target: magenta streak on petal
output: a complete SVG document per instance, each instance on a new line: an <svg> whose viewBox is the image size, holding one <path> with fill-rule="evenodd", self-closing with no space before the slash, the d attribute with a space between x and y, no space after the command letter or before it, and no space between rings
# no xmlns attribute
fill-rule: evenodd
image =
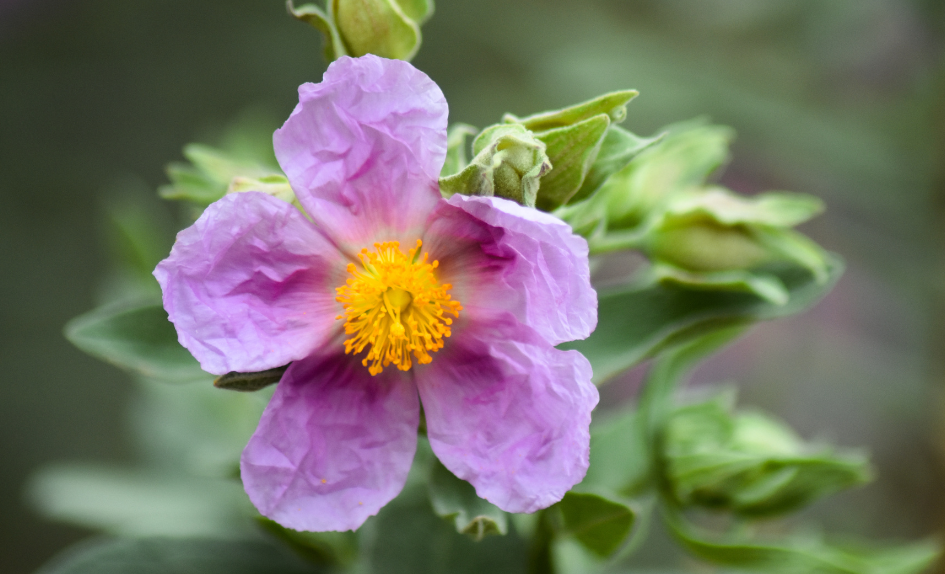
<svg viewBox="0 0 945 574"><path fill-rule="evenodd" d="M500 198L455 195L447 202L440 202L432 217L423 241L432 258L440 260L443 280L454 284L455 296L469 310L467 315L509 313L538 332L552 345L567 341L586 338L597 325L597 294L590 284L587 242L573 234L569 226L557 218Z"/></svg>
<svg viewBox="0 0 945 574"><path fill-rule="evenodd" d="M598 393L591 381L591 367L579 352L557 350L528 328L508 320L490 325L481 324L465 329L461 340L441 351L442 356L417 373L418 387L425 412L429 439L433 451L448 469L474 486L479 496L510 512L533 512L557 502L573 486L583 479L589 463L589 426L592 410L598 402Z"/></svg>
<svg viewBox="0 0 945 574"><path fill-rule="evenodd" d="M314 357L293 363L282 379L242 457L241 474L247 494L262 514L289 528L317 531L356 529L402 490L416 450L416 435L419 419L419 402L412 378L392 369L372 378L356 358L343 354L329 357Z"/></svg>
<svg viewBox="0 0 945 574"><path fill-rule="evenodd" d="M344 280L346 261L327 239L291 205L262 193L247 192L229 195L209 206L194 225L180 232L169 257L158 265L154 273L162 287L164 305L177 329L180 343L193 354L207 372L220 375L231 371L252 372L277 367L305 357L339 331L341 325L335 319L341 307L334 299L334 288Z"/></svg>

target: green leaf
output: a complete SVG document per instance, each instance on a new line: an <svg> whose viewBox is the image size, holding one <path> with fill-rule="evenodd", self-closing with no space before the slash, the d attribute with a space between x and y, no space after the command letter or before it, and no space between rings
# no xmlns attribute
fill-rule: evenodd
<svg viewBox="0 0 945 574"><path fill-rule="evenodd" d="M396 499L381 509L377 516L368 520L362 529L367 544L363 551L370 563L370 571L376 574L479 574L487 572L491 574L525 574L530 541L520 536L512 528L506 536L489 536L478 542L469 536L458 533L455 527L432 512L427 490L419 485L411 489L409 485Z"/></svg>
<svg viewBox="0 0 945 574"><path fill-rule="evenodd" d="M136 381L139 387L132 403L130 420L136 444L150 465L171 472L185 471L195 475L233 478L238 475L240 455L255 430L272 393L271 387L255 393L226 392L211 385L211 379L208 374L205 380L191 384L169 385L160 381L140 378Z"/></svg>
<svg viewBox="0 0 945 574"><path fill-rule="evenodd" d="M188 164L178 163L172 163L167 166L166 172L172 183L159 188L158 193L162 198L170 200L186 200L205 206L221 198L226 193L226 184L212 179L207 175Z"/></svg>
<svg viewBox="0 0 945 574"><path fill-rule="evenodd" d="M175 474L169 475L103 467L57 465L42 470L31 478L28 488L28 495L34 507L47 518L123 536L172 536L176 537L213 536L244 537L252 533L253 529L248 517L254 513L239 483L234 480L199 478Z"/></svg>
<svg viewBox="0 0 945 574"><path fill-rule="evenodd" d="M612 124L608 129L596 158L585 178L580 188L570 199L567 203L572 204L584 200L598 190L610 176L622 169L637 155L660 141L662 135L651 138L641 138L630 132L618 126Z"/></svg>
<svg viewBox="0 0 945 574"><path fill-rule="evenodd" d="M330 0L335 23L349 55L356 57L371 53L385 58L409 60L415 55L421 44L421 35L418 23L407 16L398 3L393 0Z"/></svg>
<svg viewBox="0 0 945 574"><path fill-rule="evenodd" d="M590 100L563 109L545 112L521 118L507 113L503 118L504 123L520 123L533 132L540 132L570 126L587 120L602 114L607 115L611 123L615 124L623 121L626 116L626 106L639 93L635 90L626 90L607 93Z"/></svg>
<svg viewBox="0 0 945 574"><path fill-rule="evenodd" d="M718 564L757 571L790 574L917 574L927 569L941 554L941 545L935 541L923 541L900 546L878 547L874 544L851 546L830 545L818 536L810 534L798 534L775 540L754 539L736 535L715 535L687 522L684 517L668 510L664 515L671 532L689 552L707 561Z"/></svg>
<svg viewBox="0 0 945 574"><path fill-rule="evenodd" d="M778 266L768 270L785 285L789 294L788 303L777 305L749 293L696 290L673 284L636 285L598 293L598 326L588 339L561 344L560 348L580 350L590 361L594 370L594 380L599 384L650 356L667 345L690 339L704 332L728 325L736 325L786 316L801 312L814 304L829 291L842 272L843 265L835 255L828 258L828 279L820 283L807 270L793 266Z"/></svg>
<svg viewBox="0 0 945 574"><path fill-rule="evenodd" d="M733 413L734 393L725 392L704 402L677 407L666 420L661 433L660 451L666 489L681 507L700 506L753 517L771 516L792 511L818 498L868 481L872 476L866 458L858 453L838 454L823 445L807 445L786 425L760 413L752 412Z"/></svg>
<svg viewBox="0 0 945 574"><path fill-rule="evenodd" d="M168 381L189 381L206 379L207 375L188 351L179 345L176 331L160 303L147 300L128 302L104 306L75 318L66 325L64 331L66 338L80 349L91 355L136 374Z"/></svg>
<svg viewBox="0 0 945 574"><path fill-rule="evenodd" d="M593 493L572 491L565 494L564 498L552 507L560 513L562 533L575 537L582 545L599 557L606 558L617 552L628 539L632 531L636 515L634 510L629 504L614 497Z"/></svg>
<svg viewBox="0 0 945 574"><path fill-rule="evenodd" d="M323 571L305 563L282 548L267 542L248 540L232 541L210 540L186 540L159 538L144 539L97 540L77 545L38 570L36 574L278 574L313 574Z"/></svg>
<svg viewBox="0 0 945 574"><path fill-rule="evenodd" d="M242 158L225 151L201 144L189 144L184 147L183 154L192 164L172 163L167 166L167 174L172 184L159 188L159 195L165 199L178 200L187 200L205 206L221 198L234 178L245 178L255 180L267 180L273 177L285 177L273 172L276 170L250 159Z"/></svg>
<svg viewBox="0 0 945 574"><path fill-rule="evenodd" d="M289 14L297 19L310 25L324 34L324 56L330 62L348 54L331 14L327 14L318 6L314 4L305 4L295 9L292 0L287 0L286 6Z"/></svg>
<svg viewBox="0 0 945 574"><path fill-rule="evenodd" d="M558 215L570 223L577 232L585 235L633 229L649 219L670 198L680 191L695 186L701 186L709 175L728 159L730 142L734 135L731 129L723 126L704 125L702 121L692 121L667 127L660 141L633 158L630 163L609 177L597 192L584 201L572 203L558 211Z"/></svg>
<svg viewBox="0 0 945 574"><path fill-rule="evenodd" d="M359 548L357 535L354 531L332 532L318 532L298 531L286 528L271 520L259 516L256 521L263 529L290 546L308 560L313 563L333 566L351 566L357 561Z"/></svg>
<svg viewBox="0 0 945 574"><path fill-rule="evenodd" d="M284 366L264 371L251 373L230 372L215 379L213 385L218 388L243 392L254 392L279 382L288 367Z"/></svg>
<svg viewBox="0 0 945 574"><path fill-rule="evenodd" d="M186 145L183 149L184 156L201 172L207 175L212 181L221 182L227 184L235 177L239 176L252 177L262 177L272 174L272 170L263 166L250 161L237 159L228 153L204 144L192 143Z"/></svg>
<svg viewBox="0 0 945 574"><path fill-rule="evenodd" d="M478 131L475 127L462 123L457 123L449 127L447 137L447 149L446 158L441 173L441 177L444 177L455 174L462 170L468 165L467 150L467 138L475 135Z"/></svg>
<svg viewBox="0 0 945 574"><path fill-rule="evenodd" d="M435 513L455 525L457 532L470 536L473 540L480 541L487 536L508 534L508 526L506 513L476 495L475 489L467 482L456 477L438 461L433 461L429 482L430 501Z"/></svg>
<svg viewBox="0 0 945 574"><path fill-rule="evenodd" d="M541 180L536 206L543 211L551 211L566 203L578 192L598 154L611 121L607 114L600 114L575 124L549 130L537 134L538 139L545 143L547 156L551 160L552 168Z"/></svg>
<svg viewBox="0 0 945 574"><path fill-rule="evenodd" d="M579 490L602 491L631 496L640 492L649 480L650 462L645 438L640 428L638 413L633 410L625 410L617 416L599 422L596 418L591 427L590 450L590 464L584 479L575 488Z"/></svg>

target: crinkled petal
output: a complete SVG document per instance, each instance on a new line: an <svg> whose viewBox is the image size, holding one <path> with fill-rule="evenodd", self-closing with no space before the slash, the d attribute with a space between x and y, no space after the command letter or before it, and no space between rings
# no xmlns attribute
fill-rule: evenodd
<svg viewBox="0 0 945 574"><path fill-rule="evenodd" d="M455 474L473 485L479 496L510 512L531 512L547 507L561 499L568 490L583 479L589 463L589 427L592 410L598 402L598 393L591 381L591 366L579 352L557 350L532 331L511 321L464 330L462 340L452 340L425 369L418 370L417 383L424 409L430 446L442 463Z"/></svg>
<svg viewBox="0 0 945 574"><path fill-rule="evenodd" d="M284 526L298 530L320 531L356 529L402 490L416 450L416 435L419 419L419 403L414 381L392 368L372 378L356 358L342 355L306 359L292 364L279 384L242 456L241 475L246 492L261 513Z"/></svg>
<svg viewBox="0 0 945 574"><path fill-rule="evenodd" d="M498 197L472 197L457 194L437 206L424 237L424 246L431 258L439 261L438 277L454 286L450 294L462 303L468 318L509 313L539 333L551 344L586 338L597 325L597 295L590 283L587 241L573 233L570 227L558 218Z"/></svg>
<svg viewBox="0 0 945 574"><path fill-rule="evenodd" d="M421 236L425 218L440 197L437 181L446 153L447 103L441 91L430 78L406 62L369 55L355 59L344 57L332 63L320 84L305 84L299 87L300 101L285 124L274 135L274 146L277 157L300 201L314 221L330 235L342 249L351 254L378 241L399 240L410 246Z"/></svg>
<svg viewBox="0 0 945 574"><path fill-rule="evenodd" d="M341 322L334 319L342 311L335 299L335 287L344 283L346 258L292 205L259 192L245 192L226 196L208 207L192 226L180 232L169 257L158 265L154 273L163 291L164 306L177 330L180 343L194 355L205 371L219 375L232 371L253 372L281 366L309 355L341 329Z"/></svg>

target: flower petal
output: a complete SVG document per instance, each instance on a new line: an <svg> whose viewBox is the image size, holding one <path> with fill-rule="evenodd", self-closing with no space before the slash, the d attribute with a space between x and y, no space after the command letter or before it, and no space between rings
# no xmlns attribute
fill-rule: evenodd
<svg viewBox="0 0 945 574"><path fill-rule="evenodd" d="M180 343L192 353L205 371L219 375L232 371L253 372L277 367L308 356L341 328L341 322L334 320L342 308L335 300L334 288L343 283L346 260L319 231L292 205L257 191L228 195L211 205L192 226L180 232L169 257L158 265L153 273L162 287L164 306L177 330Z"/></svg>
<svg viewBox="0 0 945 574"><path fill-rule="evenodd" d="M591 382L591 366L577 351L560 351L550 346L534 332L510 321L464 331L462 340L454 340L425 368L417 371L417 383L424 409L431 447L441 462L455 474L473 485L479 496L510 512L531 512L547 507L561 499L568 490L583 479L589 463L589 435L590 413L598 401L598 391Z"/></svg>
<svg viewBox="0 0 945 574"><path fill-rule="evenodd" d="M454 286L451 292L465 307L467 317L487 316L505 312L537 331L552 345L587 337L597 325L597 296L590 283L587 241L573 233L570 227L558 218L501 198L457 195L438 205L424 238L424 249L430 252L431 259L439 260L438 277Z"/></svg>
<svg viewBox="0 0 945 574"><path fill-rule="evenodd" d="M328 357L316 357L293 363L282 379L241 459L241 475L246 492L262 514L287 527L299 530L319 531L356 529L402 490L416 450L416 436L419 420L419 404L414 382L393 368L372 378L357 359L342 354Z"/></svg>
<svg viewBox="0 0 945 574"><path fill-rule="evenodd" d="M355 59L344 57L332 63L320 84L305 84L299 87L300 101L284 125L274 135L275 152L301 203L314 221L330 235L342 249L352 255L377 241L400 240L410 246L421 236L425 217L440 198L437 181L446 153L447 104L442 92L430 78L406 62L368 55Z"/></svg>

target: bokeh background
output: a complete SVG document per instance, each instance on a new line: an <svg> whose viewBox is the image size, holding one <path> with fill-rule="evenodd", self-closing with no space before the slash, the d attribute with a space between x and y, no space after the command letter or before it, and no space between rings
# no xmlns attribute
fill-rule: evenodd
<svg viewBox="0 0 945 574"><path fill-rule="evenodd" d="M778 413L809 438L824 437L843 445L869 447L879 473L875 484L821 503L808 513L829 527L882 538L916 538L945 528L945 67L945 2L935 0L439 0L436 13L423 29L424 44L414 63L440 84L450 103L452 120L487 126L507 111L520 115L573 103L611 89L638 88L624 127L645 136L670 123L703 115L738 130L733 160L721 176L722 183L745 193L776 189L810 192L826 199L829 212L802 229L848 262L847 274L824 302L803 316L764 325L699 369L695 382L736 381L744 402ZM180 213L153 197L167 162L181 159L180 146L190 141L214 142L234 118L248 115L276 127L295 105L297 84L318 80L324 68L318 33L287 16L281 0L247 2L164 0L0 0L0 429L0 573L26 574L89 532L42 520L28 505L23 487L34 470L57 460L129 463L137 457L126 415L135 390L125 374L70 347L60 333L64 322L102 302L114 291L115 215L130 206L145 206L146 220L170 247ZM632 373L602 391L604 402L631 399L640 373ZM642 567L674 560L658 534L637 559Z"/></svg>

